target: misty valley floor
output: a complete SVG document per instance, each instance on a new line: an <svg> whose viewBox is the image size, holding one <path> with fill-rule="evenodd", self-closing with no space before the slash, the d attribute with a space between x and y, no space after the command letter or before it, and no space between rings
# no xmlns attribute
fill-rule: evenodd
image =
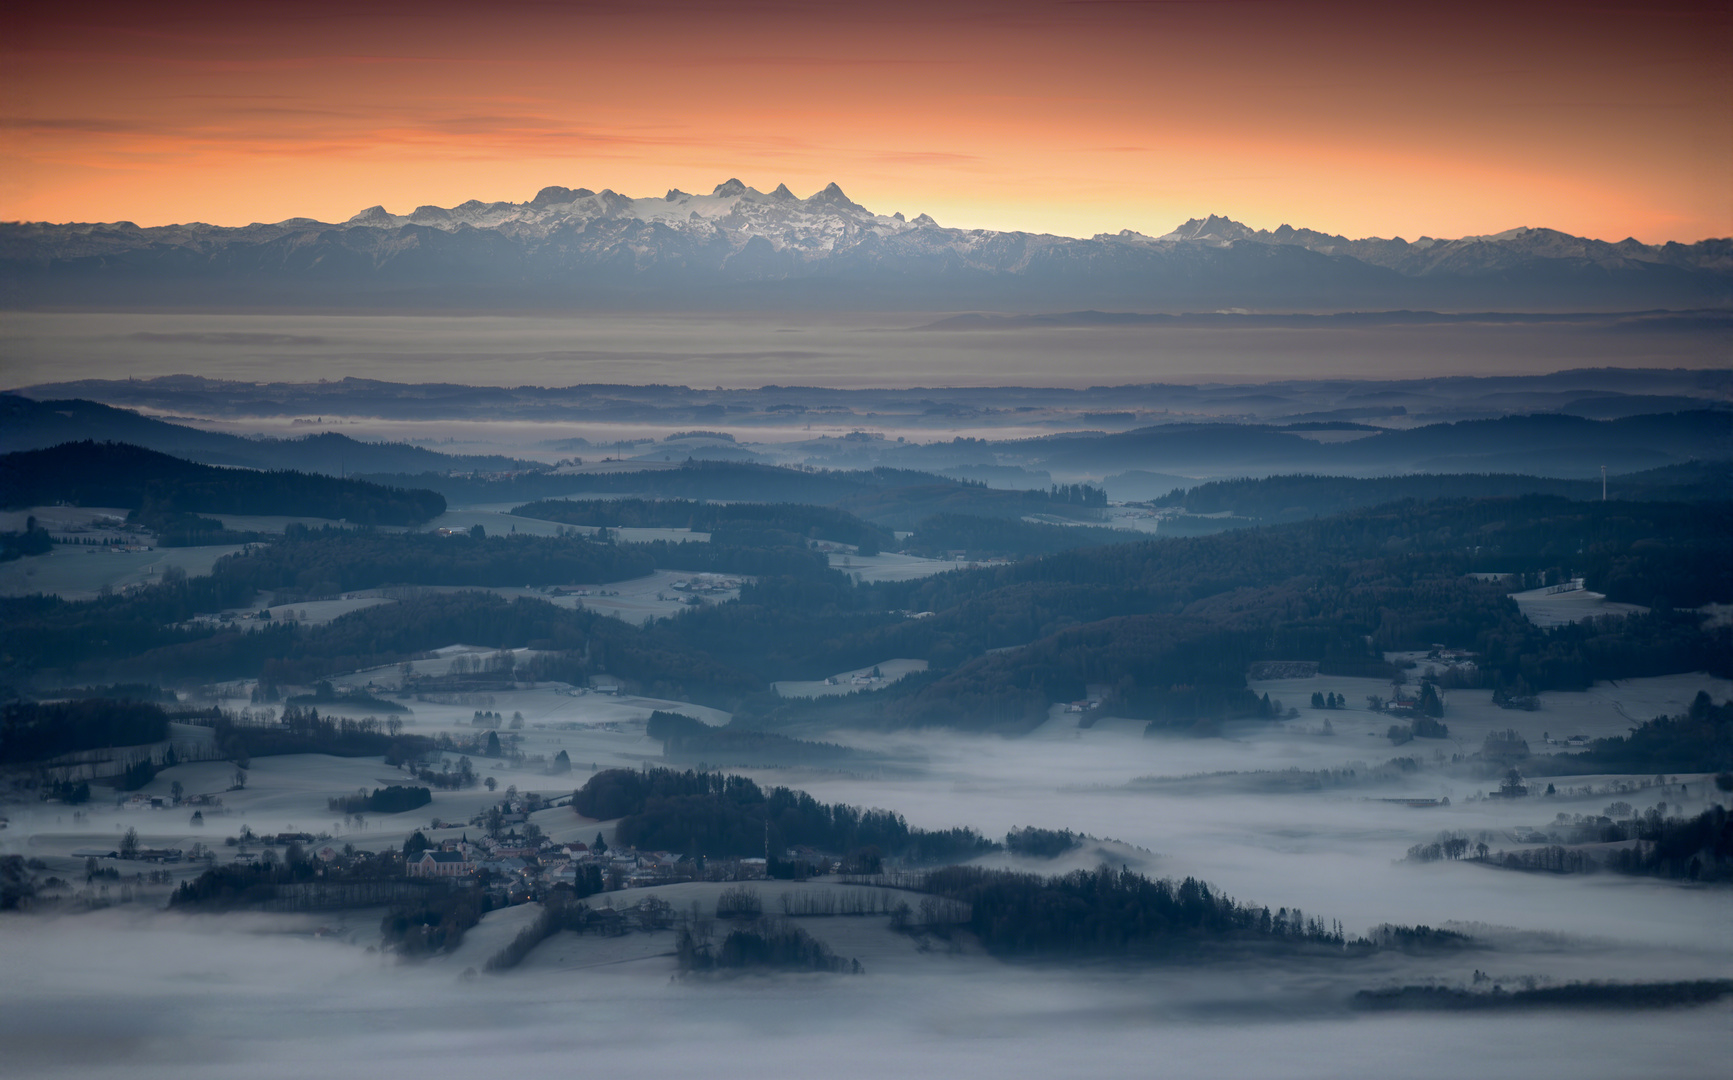
<svg viewBox="0 0 1733 1080"><path fill-rule="evenodd" d="M1505 984L1722 978L1733 964L1726 890L1645 879L1514 874L1466 864L1399 862L1407 847L1447 828L1515 834L1559 812L1596 812L1607 799L1484 800L1488 781L1443 775L1296 795L1261 794L1228 786L1126 787L1132 780L1382 761L1394 753L1362 708L1330 712L1336 735L1318 734L1320 714L1228 732L1228 739L1144 738L1138 726L1106 719L1085 730L1066 715L1022 739L912 733L840 736L877 756L873 772L743 771L832 800L895 807L926 828L968 823L991 835L1029 823L1105 837L1053 862L998 855L990 863L1049 873L1108 860L1154 876L1199 876L1243 900L1298 907L1361 932L1381 922L1465 925L1481 942L1465 952L1344 958L1263 955L1198 965L1054 964L995 960L961 933L953 943L892 932L884 916L804 918L798 924L865 968L865 975L754 975L725 981L675 978L672 932L606 938L558 933L512 971L466 978L534 916L534 905L490 913L453 955L403 965L377 954L379 908L306 915L184 915L156 910L162 894L88 914L39 914L9 919L0 930L7 977L0 991L0 1045L12 1076L350 1076L488 1073L509 1057L514 1069L604 1069L614 1075L883 1075L1233 1074L1242 1067L1277 1076L1534 1076L1569 1058L1572 1076L1713 1076L1726 1058L1729 1006L1586 1015L1562 1010L1473 1015L1356 1013L1348 1003L1356 990L1410 984L1467 985L1478 970ZM246 786L199 832L179 813L93 809L83 824L51 805L14 812L3 843L72 877L83 862L68 853L136 826L147 845L209 843L238 830L330 829L361 847L394 846L432 817L463 820L490 800L482 790L435 792L433 805L347 830L323 808L329 794L390 782L394 771L376 760L297 755L255 760ZM642 719L665 701L569 692L550 686L496 695L495 709L525 713L526 751L567 751L578 765L570 779L478 762L504 785L565 794L595 767L634 766L660 757ZM1549 694L1543 712L1517 715L1453 694L1446 753L1494 724L1571 725L1592 735L1707 688L1719 698L1733 687L1701 675L1598 686L1594 695ZM696 883L603 894L590 902L625 907L658 893L680 910L713 907L720 885ZM416 702L410 731L471 730L469 706ZM554 839L588 840L613 828L557 807L534 817ZM150 794L179 779L193 792L224 784L227 764L177 765L150 782ZM1356 697L1354 680L1311 679L1257 685L1301 702L1315 682ZM1667 801L1693 813L1710 789L1705 777L1679 777ZM756 884L770 911L784 892L848 888L824 880ZM1450 807L1415 811L1376 798L1448 795Z"/></svg>
<svg viewBox="0 0 1733 1080"><path fill-rule="evenodd" d="M463 1075L497 1069L502 1059L528 1070L605 1070L612 1075L928 1075L1032 1077L1079 1074L1201 1076L1252 1067L1264 1075L1303 1077L1534 1076L1569 1056L1575 1077L1712 1076L1724 1058L1728 1011L1723 1007L1658 1013L1577 1015L1551 1011L1503 1016L1357 1016L1329 1005L1341 983L1306 971L1070 972L1016 969L976 958L931 957L900 966L884 960L864 976L750 978L721 985L670 980L665 960L570 968L532 963L506 977L461 981L447 964L408 969L387 966L355 945L313 936L306 919L171 920L103 914L74 927L51 924L7 950L22 972L3 1022L10 1075L99 1077Z"/></svg>

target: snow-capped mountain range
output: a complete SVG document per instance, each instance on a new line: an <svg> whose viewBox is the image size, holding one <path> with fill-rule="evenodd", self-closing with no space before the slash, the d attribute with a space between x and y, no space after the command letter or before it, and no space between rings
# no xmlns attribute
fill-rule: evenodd
<svg viewBox="0 0 1733 1080"><path fill-rule="evenodd" d="M1255 230L1222 216L1190 220L1162 237L1126 231L1083 239L1022 232L944 228L928 216L878 215L851 200L835 183L804 199L783 185L764 193L731 178L706 195L672 190L655 199L553 186L523 203L470 201L451 208L424 206L400 215L376 205L339 224L301 218L249 226L15 223L0 225L0 302L6 306L93 305L408 307L842 308L1052 310L1072 305L1172 312L1227 307L1256 310L1364 310L1375 308L1606 310L1727 306L1733 299L1733 240L1647 246L1630 239L1615 244L1531 228L1453 240L1349 239L1304 229Z"/></svg>

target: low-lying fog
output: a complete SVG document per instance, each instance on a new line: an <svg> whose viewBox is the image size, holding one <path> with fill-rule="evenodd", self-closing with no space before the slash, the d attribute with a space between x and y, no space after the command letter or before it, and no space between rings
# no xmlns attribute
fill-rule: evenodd
<svg viewBox="0 0 1733 1080"><path fill-rule="evenodd" d="M258 381L354 378L463 384L567 386L588 383L828 387L1061 385L1074 386L1190 380L1221 382L1292 378L1426 378L1447 375L1537 374L1567 368L1631 365L1700 369L1724 365L1725 349L1712 332L1543 324L1462 324L1359 328L1265 328L1149 326L920 330L939 316L920 313L501 316L61 313L10 313L0 323L0 352L7 356L6 385L199 373L212 378Z"/></svg>
<svg viewBox="0 0 1733 1080"><path fill-rule="evenodd" d="M1585 1016L1559 1012L1503 1016L1350 1016L1328 1007L1334 980L1301 970L1265 969L1062 972L940 957L916 965L868 964L866 975L755 978L720 984L672 981L669 960L547 971L532 965L506 975L462 981L452 965L392 966L342 937L314 937L317 920L285 917L176 918L111 912L48 922L5 942L8 976L0 1028L9 1076L154 1077L321 1077L551 1075L776 1077L785 1076L1022 1077L1172 1075L1327 1077L1457 1076L1531 1078L1568 1062L1572 1078L1712 1076L1725 1061L1728 1013L1724 1008Z"/></svg>
<svg viewBox="0 0 1733 1080"><path fill-rule="evenodd" d="M1548 695L1541 713L1496 711L1466 691L1451 695L1451 740L1420 740L1399 748L1371 735L1372 715L1355 708L1231 730L1227 739L1143 738L1141 726L1107 719L1084 731L1065 715L1024 739L930 733L826 735L870 752L859 771L738 770L830 800L894 808L921 827L969 824L992 836L1021 825L1067 828L1110 841L1049 864L996 857L988 861L1050 872L1109 858L1154 876L1201 877L1240 899L1342 921L1351 936L1380 923L1470 923L1489 947L1447 954L1239 961L1202 968L1003 964L972 948L923 952L875 918L803 921L866 974L752 977L723 982L675 980L669 936L632 935L612 952L549 941L513 972L461 978L522 925L524 908L490 914L456 956L403 966L367 950L378 943L380 909L301 916L175 916L139 902L89 914L34 915L0 922L0 1056L7 1076L222 1077L536 1074L546 1070L632 1076L895 1075L985 1077L1096 1075L1464 1076L1529 1078L1568 1065L1572 1077L1724 1076L1733 1009L1457 1014L1357 1014L1345 1004L1356 989L1411 983L1468 984L1477 969L1500 981L1717 979L1733 971L1733 926L1726 891L1638 877L1525 875L1460 863L1403 864L1405 849L1448 829L1508 835L1562 813L1597 813L1615 797L1695 813L1711 791L1703 776L1631 795L1483 800L1492 782L1437 767L1409 777L1293 795L1256 794L1231 778L1127 787L1128 781L1233 771L1325 768L1458 752L1496 724L1518 727L1531 743L1564 718L1590 736L1624 729L1619 710L1653 710L1703 687L1733 697L1733 685L1699 676L1632 681L1588 695ZM488 800L485 791L435 792L433 805L347 830L324 807L325 797L393 779L379 761L300 756L254 760L247 786L198 834L179 812L129 813L100 808L75 827L62 807L20 811L0 842L6 853L59 853L136 825L145 843L213 842L240 829L331 828L364 848L393 844L435 816L463 820ZM641 721L658 702L542 689L496 694L491 710L525 713L525 752L571 754L571 777L476 760L499 784L563 794L599 768L656 760ZM416 702L410 731L471 730L471 707ZM168 769L145 790L155 792L181 777L191 792L222 784L230 767L213 761ZM587 840L603 827L560 807L535 816L552 837ZM1374 800L1387 796L1450 797L1449 807L1417 809ZM707 886L666 886L678 909ZM1302 703L1311 683L1294 679L1283 697ZM767 909L787 885L762 883ZM1333 688L1357 697L1357 681L1336 679ZM637 900L630 890L605 899L623 907Z"/></svg>

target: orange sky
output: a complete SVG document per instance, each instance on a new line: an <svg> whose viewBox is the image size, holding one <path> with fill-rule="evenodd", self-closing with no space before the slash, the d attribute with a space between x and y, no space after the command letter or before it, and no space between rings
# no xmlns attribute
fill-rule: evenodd
<svg viewBox="0 0 1733 1080"><path fill-rule="evenodd" d="M523 200L548 183L656 195L671 186L700 192L733 175L766 191L783 181L803 196L832 180L876 212L932 213L942 224L1087 234L1126 227L1159 234L1188 217L1221 212L1262 228L1286 222L1351 235L1453 236L1543 225L1610 240L1683 241L1733 234L1733 19L1726 4L1211 2L1107 0L821 4L773 2L537 3L52 4L14 1L0 17L0 220L245 223L303 216L339 221L376 202L398 212L473 198Z"/></svg>

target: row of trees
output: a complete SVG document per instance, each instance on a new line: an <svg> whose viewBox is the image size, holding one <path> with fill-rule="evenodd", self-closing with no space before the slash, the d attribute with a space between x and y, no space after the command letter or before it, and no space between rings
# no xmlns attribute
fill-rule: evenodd
<svg viewBox="0 0 1733 1080"><path fill-rule="evenodd" d="M648 719L646 733L650 738L662 741L664 757L670 760L694 761L714 765L783 766L801 764L833 764L855 756L855 751L846 746L796 739L773 732L714 727L683 714L657 710Z"/></svg>
<svg viewBox="0 0 1733 1080"><path fill-rule="evenodd" d="M239 723L229 717L220 715L200 721L212 727L218 745L226 755L242 763L253 757L308 753L317 753L343 757L385 756L390 764L415 759L433 751L438 744L428 737L402 734L402 721L392 716L383 722L374 717L352 718L320 715L316 707L286 706L279 724L263 725Z"/></svg>
<svg viewBox="0 0 1733 1080"><path fill-rule="evenodd" d="M920 888L969 907L968 926L989 950L999 955L1153 957L1177 954L1203 945L1241 941L1271 941L1341 948L1347 942L1340 927L1283 907L1273 914L1268 908L1241 904L1203 882L1188 877L1182 881L1152 880L1133 872L1105 867L1053 877L953 865L924 875Z"/></svg>
<svg viewBox="0 0 1733 1080"><path fill-rule="evenodd" d="M676 941L676 959L681 974L759 970L832 972L860 974L863 970L858 960L846 960L834 954L829 947L786 919L758 919L747 925L732 928L719 945L713 945L704 931L689 924L681 926Z"/></svg>
<svg viewBox="0 0 1733 1080"><path fill-rule="evenodd" d="M804 845L831 852L854 852L875 848L886 856L927 863L968 858L997 849L998 845L969 828L930 831L910 826L902 816L891 811L821 803L805 792L778 787L765 791L749 778L728 774L655 768L639 771L610 769L595 774L573 796L573 811L588 818L621 818L616 830L616 842L645 849L663 849L710 857L738 857L779 853L792 846Z"/></svg>
<svg viewBox="0 0 1733 1080"><path fill-rule="evenodd" d="M1224 513L1268 523L1327 516L1404 500L1507 498L1536 494L1582 501L1600 500L1602 491L1600 481L1562 479L1512 474L1416 474L1367 478L1305 474L1290 474L1266 477L1216 480L1176 491L1151 501L1154 506L1178 508L1197 515ZM1724 467L1718 470L1695 466L1665 468L1617 478L1621 498L1662 499L1669 501L1703 501L1733 497L1733 478Z"/></svg>
<svg viewBox="0 0 1733 1080"><path fill-rule="evenodd" d="M1619 817L1604 815L1563 822L1546 836L1550 842L1516 850L1491 851L1485 834L1478 840L1459 833L1442 833L1435 841L1411 846L1406 859L1417 862L1466 859L1503 869L1560 874L1589 873L1603 870L1625 874L1697 881L1718 881L1733 878L1733 816L1718 804L1692 817L1667 816L1664 802L1645 814L1635 814L1626 803L1608 807L1621 812ZM1606 851L1597 851L1598 845L1625 845Z"/></svg>
<svg viewBox="0 0 1733 1080"><path fill-rule="evenodd" d="M417 809L431 803L431 791L426 787L393 785L382 788L376 788L370 793L361 788L353 795L335 797L328 799L328 809L333 812L352 814L365 812L380 813L399 813Z"/></svg>

